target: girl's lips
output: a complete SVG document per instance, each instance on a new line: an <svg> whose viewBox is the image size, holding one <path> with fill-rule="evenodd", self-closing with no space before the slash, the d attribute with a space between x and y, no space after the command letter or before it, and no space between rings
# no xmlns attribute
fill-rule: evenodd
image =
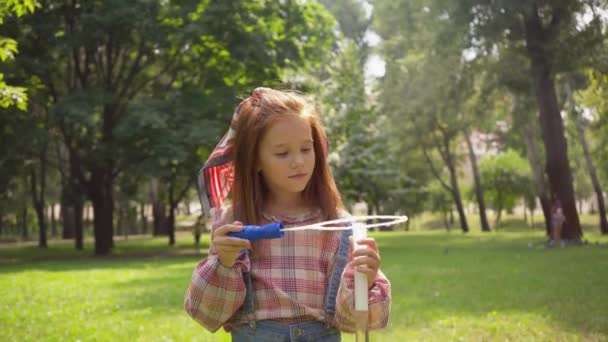
<svg viewBox="0 0 608 342"><path fill-rule="evenodd" d="M299 174L288 176L288 178L293 179L297 179L305 177L308 174L304 173L301 173Z"/></svg>

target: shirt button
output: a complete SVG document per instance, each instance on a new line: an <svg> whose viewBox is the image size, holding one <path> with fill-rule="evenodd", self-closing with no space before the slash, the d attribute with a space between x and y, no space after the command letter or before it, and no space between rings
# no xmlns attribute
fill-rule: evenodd
<svg viewBox="0 0 608 342"><path fill-rule="evenodd" d="M299 328L294 331L294 332L296 336L301 336L303 333L304 332L303 329L299 329Z"/></svg>

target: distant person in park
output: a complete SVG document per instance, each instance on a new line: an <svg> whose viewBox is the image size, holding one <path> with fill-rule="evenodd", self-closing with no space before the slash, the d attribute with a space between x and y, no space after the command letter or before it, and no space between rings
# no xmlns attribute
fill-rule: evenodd
<svg viewBox="0 0 608 342"><path fill-rule="evenodd" d="M561 232L563 224L565 221L565 217L562 208L561 203L557 198L553 203L551 210L551 219L552 237L550 245L558 245L564 246L564 241L561 240Z"/></svg>
<svg viewBox="0 0 608 342"><path fill-rule="evenodd" d="M281 220L286 227L310 224L347 216L328 164L328 142L314 107L298 94L266 88L258 88L237 106L229 130L206 161L199 177L199 188L203 209L213 217L210 254L196 266L185 299L185 309L191 317L213 333L221 327L232 333L232 341L268 341L297 339L303 341L341 341L340 331L353 332L358 328L354 305L354 271L368 275L369 314L366 328L371 329L385 328L388 323L391 299L390 283L380 269L380 256L373 238L359 240L366 248L353 251L350 230L338 231L311 230L290 232L281 238L253 241L227 236L228 232L240 232L244 224L263 224ZM224 201L231 189L232 205L226 206Z"/></svg>

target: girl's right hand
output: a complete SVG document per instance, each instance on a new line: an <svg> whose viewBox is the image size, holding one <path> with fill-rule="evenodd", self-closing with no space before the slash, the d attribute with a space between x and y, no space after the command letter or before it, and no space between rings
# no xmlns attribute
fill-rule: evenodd
<svg viewBox="0 0 608 342"><path fill-rule="evenodd" d="M225 225L212 231L211 243L217 254L221 264L226 267L232 267L238 257L242 249L251 249L251 244L249 240L228 236L226 235L230 232L242 232L243 226L241 222L236 221L232 224Z"/></svg>

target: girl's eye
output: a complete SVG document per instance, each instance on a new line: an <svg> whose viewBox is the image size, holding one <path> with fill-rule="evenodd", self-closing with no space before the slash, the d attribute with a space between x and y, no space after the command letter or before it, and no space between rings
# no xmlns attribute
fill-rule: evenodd
<svg viewBox="0 0 608 342"><path fill-rule="evenodd" d="M276 156L281 157L286 157L288 153L289 152L283 152L281 153L275 153Z"/></svg>
<svg viewBox="0 0 608 342"><path fill-rule="evenodd" d="M303 153L307 153L311 151L313 149L311 148L304 148L301 150Z"/></svg>

